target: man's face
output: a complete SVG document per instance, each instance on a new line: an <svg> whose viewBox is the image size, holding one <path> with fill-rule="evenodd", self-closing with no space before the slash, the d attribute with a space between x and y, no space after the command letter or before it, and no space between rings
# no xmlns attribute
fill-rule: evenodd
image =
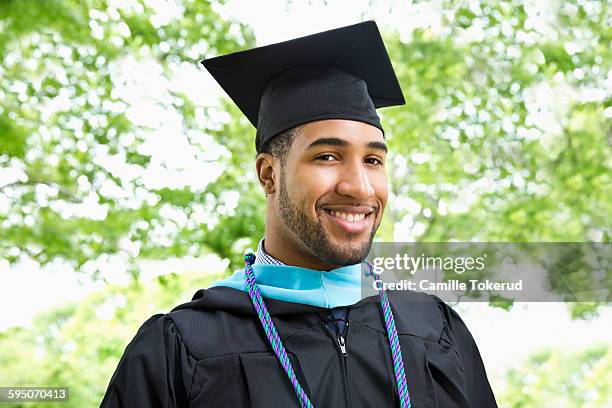
<svg viewBox="0 0 612 408"><path fill-rule="evenodd" d="M388 187L384 165L386 149L382 133L377 127L356 121L334 119L307 123L295 137L281 170L277 204L281 223L292 233L284 234L290 239L296 239L294 243L327 264L340 265L349 265L361 262L367 256L375 233L381 221L388 194Z"/></svg>

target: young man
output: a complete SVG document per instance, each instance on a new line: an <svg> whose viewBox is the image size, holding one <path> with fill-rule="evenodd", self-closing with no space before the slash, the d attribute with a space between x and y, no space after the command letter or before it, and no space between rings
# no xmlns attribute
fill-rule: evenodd
<svg viewBox="0 0 612 408"><path fill-rule="evenodd" d="M256 127L256 173L267 198L266 231L256 253L245 256L246 268L196 294L193 300L164 315L156 315L146 321L125 351L101 405L105 407L418 407L497 407L478 350L468 330L457 314L437 298L414 292L386 293L361 299L361 279L373 279L363 274L362 262L367 255L387 202L388 188L384 165L387 148L376 108L405 103L375 22L366 22L281 43L210 59L202 62Z"/></svg>

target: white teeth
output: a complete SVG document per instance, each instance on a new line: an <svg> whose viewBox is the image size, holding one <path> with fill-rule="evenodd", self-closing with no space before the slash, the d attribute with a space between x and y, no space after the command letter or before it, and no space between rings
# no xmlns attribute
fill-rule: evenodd
<svg viewBox="0 0 612 408"><path fill-rule="evenodd" d="M355 222L363 220L365 218L365 214L341 213L343 212L333 211L333 210L329 212L334 216L340 218L349 222Z"/></svg>

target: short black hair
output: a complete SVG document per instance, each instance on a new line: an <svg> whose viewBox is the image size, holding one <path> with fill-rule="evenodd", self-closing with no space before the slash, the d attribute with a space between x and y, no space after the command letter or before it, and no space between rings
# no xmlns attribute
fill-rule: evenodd
<svg viewBox="0 0 612 408"><path fill-rule="evenodd" d="M258 154L263 153L267 153L271 155L280 159L281 163L284 163L295 137L301 130L301 126L295 126L266 141Z"/></svg>

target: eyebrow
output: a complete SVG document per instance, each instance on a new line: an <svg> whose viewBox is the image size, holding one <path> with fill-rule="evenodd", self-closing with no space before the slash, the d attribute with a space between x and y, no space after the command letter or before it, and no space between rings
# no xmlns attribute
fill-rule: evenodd
<svg viewBox="0 0 612 408"><path fill-rule="evenodd" d="M310 143L306 149L307 150L314 148L314 147L323 145L330 146L346 147L349 143L345 140L340 138L331 137L326 138L320 138ZM386 144L382 142L369 142L367 145L368 148L371 148L384 151L386 153L388 152L388 148Z"/></svg>
<svg viewBox="0 0 612 408"><path fill-rule="evenodd" d="M385 142L371 142L369 143L368 143L367 147L375 149L384 151L386 153L388 152L388 148Z"/></svg>

